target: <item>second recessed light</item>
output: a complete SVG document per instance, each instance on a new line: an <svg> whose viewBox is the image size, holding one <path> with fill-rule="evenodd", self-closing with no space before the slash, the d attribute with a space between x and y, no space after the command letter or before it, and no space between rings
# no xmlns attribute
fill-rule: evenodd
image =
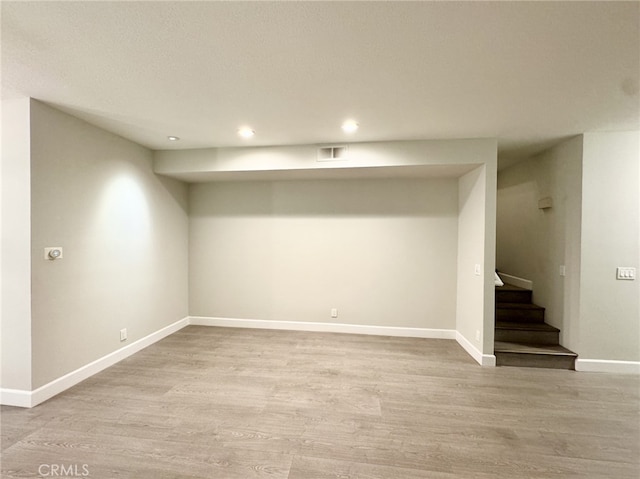
<svg viewBox="0 0 640 479"><path fill-rule="evenodd" d="M255 135L255 131L252 129L248 127L243 127L238 129L238 135L246 139L253 137Z"/></svg>
<svg viewBox="0 0 640 479"><path fill-rule="evenodd" d="M356 121L352 120L346 120L342 125L342 130L346 133L352 133L356 131L358 129L359 125Z"/></svg>

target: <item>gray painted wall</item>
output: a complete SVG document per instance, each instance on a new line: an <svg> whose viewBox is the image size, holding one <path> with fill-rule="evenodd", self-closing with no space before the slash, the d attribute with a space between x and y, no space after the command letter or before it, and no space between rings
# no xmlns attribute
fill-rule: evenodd
<svg viewBox="0 0 640 479"><path fill-rule="evenodd" d="M390 180L336 180L214 183L192 185L190 189L190 311L193 316L323 322L402 327L455 329L456 299L457 217L457 179L394 179ZM338 308L338 318L330 318L330 308Z"/></svg>
<svg viewBox="0 0 640 479"><path fill-rule="evenodd" d="M489 163L466 174L459 179L458 218L457 301L457 314L456 331L466 339L476 349L483 354L493 354L494 327L494 293L493 273L495 266L495 237L494 233L495 223L495 194L496 162ZM475 270L477 264L481 270L478 275Z"/></svg>
<svg viewBox="0 0 640 479"><path fill-rule="evenodd" d="M33 351L32 377L34 389L44 384L164 327L188 315L188 243L187 186L176 180L159 177L152 172L152 151L35 101L31 102L32 345ZM65 259L53 261L43 260L43 249L48 246L63 246ZM128 330L128 342L120 343L119 332L123 327Z"/></svg>
<svg viewBox="0 0 640 479"><path fill-rule="evenodd" d="M584 135L581 276L580 312L581 316L580 339L580 353L584 358L635 361L640 361L640 276L634 281L616 281L616 266L633 266L640 272L640 238L639 234L640 210L639 174L640 166L640 132L589 133Z"/></svg>
<svg viewBox="0 0 640 479"><path fill-rule="evenodd" d="M1 190L0 189L2 240L0 252L1 270L1 309L0 313L1 363L0 375L1 387L5 389L31 390L31 260L30 237L31 233L30 214L30 99L19 99L2 101Z"/></svg>

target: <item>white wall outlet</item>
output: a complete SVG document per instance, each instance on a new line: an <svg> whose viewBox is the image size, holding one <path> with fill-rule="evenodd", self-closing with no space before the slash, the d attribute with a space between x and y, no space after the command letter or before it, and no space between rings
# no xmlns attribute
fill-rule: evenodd
<svg viewBox="0 0 640 479"><path fill-rule="evenodd" d="M337 318L338 316L338 312L337 308L332 308L331 311L331 318Z"/></svg>
<svg viewBox="0 0 640 479"><path fill-rule="evenodd" d="M480 341L480 331L478 330L476 330L475 339L476 341Z"/></svg>
<svg viewBox="0 0 640 479"><path fill-rule="evenodd" d="M55 260L62 259L63 257L63 248L61 247L45 247L44 250L44 259L47 260Z"/></svg>
<svg viewBox="0 0 640 479"><path fill-rule="evenodd" d="M632 267L618 267L616 271L616 276L617 280L635 280L636 276L636 268Z"/></svg>
<svg viewBox="0 0 640 479"><path fill-rule="evenodd" d="M481 265L479 264L475 264L475 268L474 269L475 275L481 276Z"/></svg>
<svg viewBox="0 0 640 479"><path fill-rule="evenodd" d="M125 328L120 330L120 341L124 341L127 340L127 329Z"/></svg>
<svg viewBox="0 0 640 479"><path fill-rule="evenodd" d="M566 266L564 265L560 265L559 268L559 274L561 277L565 277L566 275Z"/></svg>

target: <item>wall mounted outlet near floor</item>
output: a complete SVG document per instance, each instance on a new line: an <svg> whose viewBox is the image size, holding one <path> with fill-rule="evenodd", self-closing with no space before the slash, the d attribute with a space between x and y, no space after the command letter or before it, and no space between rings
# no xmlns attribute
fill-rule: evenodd
<svg viewBox="0 0 640 479"><path fill-rule="evenodd" d="M338 312L337 308L332 308L331 311L331 318L337 318L338 316Z"/></svg>
<svg viewBox="0 0 640 479"><path fill-rule="evenodd" d="M125 328L120 330L120 341L125 341L127 338L127 329Z"/></svg>

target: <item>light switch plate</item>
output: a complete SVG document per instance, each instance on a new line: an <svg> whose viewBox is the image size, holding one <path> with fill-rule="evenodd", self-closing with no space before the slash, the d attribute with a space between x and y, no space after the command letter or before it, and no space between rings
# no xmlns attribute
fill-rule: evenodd
<svg viewBox="0 0 640 479"><path fill-rule="evenodd" d="M616 271L616 278L619 280L635 280L636 276L636 268L632 267L618 267Z"/></svg>

